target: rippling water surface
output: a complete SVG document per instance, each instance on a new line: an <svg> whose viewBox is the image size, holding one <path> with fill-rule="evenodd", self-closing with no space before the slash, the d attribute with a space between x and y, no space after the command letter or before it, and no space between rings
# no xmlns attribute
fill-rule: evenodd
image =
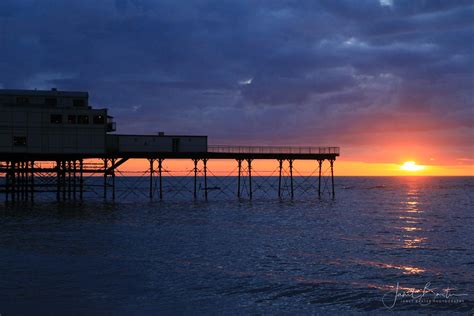
<svg viewBox="0 0 474 316"><path fill-rule="evenodd" d="M398 283L400 293L413 293L419 295L429 281L428 287L437 293L448 287L452 289L451 302L396 302L391 310L418 313L447 312L472 313L474 306L474 178L373 178L337 177L336 182L336 199L317 200L313 191L296 191L295 200L258 197L252 201L242 200L210 192L210 202L193 201L192 196L151 202L142 194L129 194L113 202L96 197L82 202L56 202L52 199L38 199L33 203L0 204L0 311L2 315L45 312L54 313L256 313L294 312L321 313L387 312L382 299L390 306ZM274 187L257 186L254 190L274 193Z"/></svg>

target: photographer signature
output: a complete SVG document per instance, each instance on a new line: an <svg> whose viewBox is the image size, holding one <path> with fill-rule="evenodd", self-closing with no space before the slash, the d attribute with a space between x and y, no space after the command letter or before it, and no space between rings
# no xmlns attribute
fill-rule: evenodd
<svg viewBox="0 0 474 316"><path fill-rule="evenodd" d="M458 297L467 296L467 294L457 294L453 292L456 288L447 288L443 289L438 293L436 288L431 288L431 282L427 282L423 289L416 289L412 288L407 290L400 289L399 282L397 282L396 288L392 291L385 294L382 299L384 306L390 309L394 307L399 299L405 299L414 300L420 303L420 305L428 305L437 299L445 300L448 299L453 300Z"/></svg>

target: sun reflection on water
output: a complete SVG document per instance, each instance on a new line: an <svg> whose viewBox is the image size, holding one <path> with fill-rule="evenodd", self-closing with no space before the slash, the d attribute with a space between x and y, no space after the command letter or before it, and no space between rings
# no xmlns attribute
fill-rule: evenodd
<svg viewBox="0 0 474 316"><path fill-rule="evenodd" d="M426 242L427 238L419 235L423 232L421 225L420 226L423 212L420 208L420 204L419 197L420 193L418 187L412 187L408 189L406 201L402 201L402 211L406 213L398 217L401 221L401 225L396 227L404 232L402 239L403 239L403 243L402 247L406 249L410 249L419 248ZM413 185L417 184L410 184Z"/></svg>
<svg viewBox="0 0 474 316"><path fill-rule="evenodd" d="M389 269L394 269L401 270L403 274L420 274L426 272L426 270L422 268L408 265L392 264L374 261L362 260L357 260L356 262L363 265L380 268Z"/></svg>

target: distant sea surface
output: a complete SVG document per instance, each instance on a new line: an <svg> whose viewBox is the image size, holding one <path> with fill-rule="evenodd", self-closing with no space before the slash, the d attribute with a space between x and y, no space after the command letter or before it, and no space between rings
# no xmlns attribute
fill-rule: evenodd
<svg viewBox="0 0 474 316"><path fill-rule="evenodd" d="M37 195L34 202L0 202L0 314L4 316L22 314L171 314L222 313L229 314L252 313L299 313L320 314L401 312L406 313L472 313L474 309L474 177L336 177L336 197L333 201L328 194L330 183L325 180L322 200L317 197L316 178L295 179L295 198L290 200L288 178L283 182L283 199L277 197L277 178L256 177L253 184L254 200L248 201L246 188L240 201L235 195L236 178L210 178L209 202L203 200L202 178L199 182L197 201L193 200L192 178L165 178L164 199L160 203L156 187L153 202L148 199L147 178L122 178L118 180L116 201L104 200L99 185L86 194L86 200L56 202L54 193Z"/></svg>

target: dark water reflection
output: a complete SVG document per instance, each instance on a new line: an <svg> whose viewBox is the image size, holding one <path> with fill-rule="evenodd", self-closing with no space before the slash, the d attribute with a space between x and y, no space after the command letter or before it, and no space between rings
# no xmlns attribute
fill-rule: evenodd
<svg viewBox="0 0 474 316"><path fill-rule="evenodd" d="M397 303L392 310L406 312L472 312L474 296L474 218L472 201L474 182L472 178L337 178L337 199L320 201L312 197L281 201L274 199L258 199L251 202L232 199L206 202L181 201L151 202L139 197L113 203L95 199L83 203L73 202L56 203L49 201L1 206L0 221L0 314L45 313L133 313L180 312L184 313L297 312L301 313L388 312L381 298L395 289L398 282L401 289L418 291L431 281L431 288L456 288L455 293L464 293L463 303L435 303L425 306L415 303Z"/></svg>

